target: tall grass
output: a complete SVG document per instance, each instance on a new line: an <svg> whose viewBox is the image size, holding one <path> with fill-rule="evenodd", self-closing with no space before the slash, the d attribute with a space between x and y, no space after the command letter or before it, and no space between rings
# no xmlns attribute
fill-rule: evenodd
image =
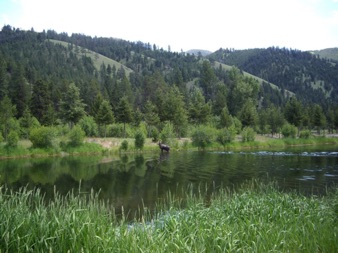
<svg viewBox="0 0 338 253"><path fill-rule="evenodd" d="M39 190L28 190L24 188L17 193L1 188L0 199L0 252L238 252L338 252L337 236L338 232L338 191L333 191L324 197L306 197L293 193L281 193L273 183L268 185L253 181L234 192L226 188L207 199L203 192L197 195L195 189L187 189L185 200L179 200L169 192L166 201L159 202L155 215L145 207L140 207L144 216L130 225L122 215L122 219L117 219L111 204L100 201L97 194L91 193L86 195L70 193L64 197L55 193L55 201L46 204Z"/></svg>

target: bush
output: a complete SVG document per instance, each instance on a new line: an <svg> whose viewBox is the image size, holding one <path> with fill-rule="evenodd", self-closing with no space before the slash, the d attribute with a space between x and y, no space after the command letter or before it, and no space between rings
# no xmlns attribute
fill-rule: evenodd
<svg viewBox="0 0 338 253"><path fill-rule="evenodd" d="M9 147L17 147L19 139L19 136L17 132L12 130L8 135L7 140L7 144L5 144Z"/></svg>
<svg viewBox="0 0 338 253"><path fill-rule="evenodd" d="M84 131L86 135L86 136L90 137L97 136L98 134L98 126L93 117L91 116L84 116L79 122L79 124Z"/></svg>
<svg viewBox="0 0 338 253"><path fill-rule="evenodd" d="M43 148L56 147L56 141L57 133L56 129L52 127L47 127L43 126L41 127L32 129L30 133L30 137L29 138L35 148Z"/></svg>
<svg viewBox="0 0 338 253"><path fill-rule="evenodd" d="M220 130L219 129L216 140L223 146L225 146L226 143L230 143L235 139L236 135L236 129L234 125L231 126Z"/></svg>
<svg viewBox="0 0 338 253"><path fill-rule="evenodd" d="M209 126L199 126L193 131L192 136L192 144L195 146L204 150L207 147L211 145L215 138L215 129Z"/></svg>
<svg viewBox="0 0 338 253"><path fill-rule="evenodd" d="M256 132L250 127L246 127L242 130L241 134L242 138L242 142L245 142L254 141L256 136Z"/></svg>
<svg viewBox="0 0 338 253"><path fill-rule="evenodd" d="M300 132L299 138L306 139L310 138L311 134L311 131L309 130L304 130Z"/></svg>
<svg viewBox="0 0 338 253"><path fill-rule="evenodd" d="M126 138L132 138L135 134L134 130L131 128L130 124L124 124L116 123L115 124L111 124L107 126L107 131L106 137ZM105 136L104 133L103 127L101 127L100 130L100 136ZM125 127L125 131L124 132L124 127Z"/></svg>
<svg viewBox="0 0 338 253"><path fill-rule="evenodd" d="M144 143L145 143L145 139L144 134L140 131L138 131L135 135L135 148L138 149L143 149Z"/></svg>
<svg viewBox="0 0 338 253"><path fill-rule="evenodd" d="M173 138L174 138L174 130L173 126L170 122L166 122L160 134L160 139L162 143L169 143L169 140Z"/></svg>
<svg viewBox="0 0 338 253"><path fill-rule="evenodd" d="M78 146L82 144L84 140L85 136L85 131L83 131L81 127L78 125L77 125L73 127L68 134L69 142L70 145L73 146Z"/></svg>
<svg viewBox="0 0 338 253"><path fill-rule="evenodd" d="M284 138L295 138L297 133L297 128L293 125L286 123L288 124L284 124L281 131L283 135Z"/></svg>
<svg viewBox="0 0 338 253"><path fill-rule="evenodd" d="M120 150L127 151L128 149L128 141L127 140L123 140L120 147Z"/></svg>
<svg viewBox="0 0 338 253"><path fill-rule="evenodd" d="M151 134L150 135L152 139L153 142L158 142L159 140L159 132L157 128L155 127L154 126L151 130Z"/></svg>

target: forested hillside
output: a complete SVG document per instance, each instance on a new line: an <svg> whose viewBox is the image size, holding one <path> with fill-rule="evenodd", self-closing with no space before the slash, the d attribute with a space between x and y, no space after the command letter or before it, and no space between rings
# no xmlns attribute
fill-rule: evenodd
<svg viewBox="0 0 338 253"><path fill-rule="evenodd" d="M222 62L226 64L233 65L278 86L282 89L285 89L294 92L301 101L305 103L317 103L326 107L331 103L336 103L338 100L338 63L333 57L323 57L326 50L322 50L321 57L318 54L296 50L283 48L272 48L263 49L235 50L221 49L209 56L210 59Z"/></svg>
<svg viewBox="0 0 338 253"><path fill-rule="evenodd" d="M275 48L239 51L227 50L220 50L206 57L196 54L172 52L147 43L126 41L121 39L92 37L81 34L59 34L51 30L40 32L19 30L7 25L3 27L0 33L0 118L1 134L6 139L11 130L18 132L22 138L27 137L31 128L37 126L74 125L81 124L87 135L114 136L128 136L128 127L137 127L144 124L148 136L156 135L169 124L176 137L187 136L191 126L210 125L215 128L235 127L238 134L244 127L250 127L261 133L276 133L285 122L300 127L324 127L335 128L338 120L336 104L338 100L338 67L334 61L320 58L309 53L292 50Z"/></svg>

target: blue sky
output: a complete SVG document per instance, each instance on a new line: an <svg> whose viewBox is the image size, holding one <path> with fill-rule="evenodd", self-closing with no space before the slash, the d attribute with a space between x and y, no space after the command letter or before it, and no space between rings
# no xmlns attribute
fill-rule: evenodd
<svg viewBox="0 0 338 253"><path fill-rule="evenodd" d="M207 0L196 0L192 1L176 0L166 1L160 0L30 0L0 0L0 26L8 25L26 30L33 28L37 31L52 29L58 32L75 33L80 33L92 36L114 37L132 41L148 42L167 49L169 45L172 51L177 51L193 49L203 49L214 51L220 48L231 48L240 49L275 46L304 50L314 50L334 47L338 47L338 0Z"/></svg>

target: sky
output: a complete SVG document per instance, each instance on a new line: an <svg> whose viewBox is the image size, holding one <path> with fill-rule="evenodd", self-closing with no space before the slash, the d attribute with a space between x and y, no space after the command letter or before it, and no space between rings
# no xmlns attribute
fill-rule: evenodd
<svg viewBox="0 0 338 253"><path fill-rule="evenodd" d="M215 51L221 48L246 49L252 48L283 47L301 50L317 50L327 48L338 47L338 0L191 0L63 0L0 0L0 26L8 25L25 30L33 29L38 32L51 29L59 33L66 32L69 36L73 33L79 33L91 36L119 38L130 41L141 41L168 50L180 52L195 49Z"/></svg>

